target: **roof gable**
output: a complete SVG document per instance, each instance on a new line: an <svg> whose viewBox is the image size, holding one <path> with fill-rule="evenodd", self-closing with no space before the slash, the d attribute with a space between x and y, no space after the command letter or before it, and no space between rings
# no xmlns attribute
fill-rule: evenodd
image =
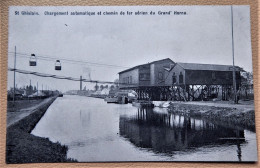
<svg viewBox="0 0 260 168"><path fill-rule="evenodd" d="M165 58L167 59L163 59L159 60L144 64L138 65L128 69L122 71L117 74L119 74L129 71L133 70L134 69L138 68L142 66L149 65L161 62L165 61L169 61L169 63L175 63L169 58Z"/></svg>

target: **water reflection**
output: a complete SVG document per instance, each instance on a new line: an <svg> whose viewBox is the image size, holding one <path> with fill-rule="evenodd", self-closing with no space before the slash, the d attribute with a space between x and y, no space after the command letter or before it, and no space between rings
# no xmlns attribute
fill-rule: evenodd
<svg viewBox="0 0 260 168"><path fill-rule="evenodd" d="M120 115L119 125L120 131L120 135L128 139L131 143L140 148L146 148L156 153L163 153L167 155L171 155L178 151L187 151L196 150L196 148L205 146L209 147L213 147L227 145L237 145L237 152L238 160L241 161L242 154L240 145L245 142L245 135L243 130L236 130L213 124L213 123L183 115L170 114L162 112L157 112L150 108L144 108L142 109L137 109L137 112L133 115Z"/></svg>

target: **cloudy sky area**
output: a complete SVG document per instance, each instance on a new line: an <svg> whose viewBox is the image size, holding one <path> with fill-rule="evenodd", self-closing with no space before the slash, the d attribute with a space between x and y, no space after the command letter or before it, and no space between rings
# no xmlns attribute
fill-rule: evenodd
<svg viewBox="0 0 260 168"><path fill-rule="evenodd" d="M164 6L156 7L152 6L142 7L137 7L10 7L9 16L9 40L8 67L14 68L14 47L17 46L17 69L78 78L81 74L85 78L89 79L89 72L92 80L113 81L118 77L118 73L126 68L153 61L170 57L173 61L180 62L232 65L231 6ZM249 6L233 6L234 28L235 64L251 72L252 68L250 28L250 10ZM75 82L48 78L44 78L16 73L16 82L19 87L30 84L30 79L33 85L39 84L39 90L42 86L54 89L58 89L63 91L75 89L79 89L79 82ZM45 11L55 12L56 11L66 11L70 12L79 11L92 11L96 12L101 11L130 11L134 12L139 11L154 11L157 15L153 16L126 16L103 16L51 16L43 15ZM33 53L39 56L45 56L53 58L52 60L44 60L38 59L36 67L29 67L29 59L20 53L31 55L29 54ZM72 64L61 59L68 59L89 62L113 65L118 66L99 66L95 64ZM159 16L157 11L185 11L188 15L179 15ZM19 15L15 15L15 11L35 11L39 12L40 16ZM54 68L55 59L60 59L62 63L62 71L55 71ZM13 87L13 72L8 72L8 88ZM83 85L92 90L93 84L86 83Z"/></svg>

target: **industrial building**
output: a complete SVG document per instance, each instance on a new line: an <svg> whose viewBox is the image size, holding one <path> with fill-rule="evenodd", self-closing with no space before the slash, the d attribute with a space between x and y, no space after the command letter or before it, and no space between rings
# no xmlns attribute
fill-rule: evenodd
<svg viewBox="0 0 260 168"><path fill-rule="evenodd" d="M136 91L138 95L138 99L143 100L182 100L186 101L193 100L204 100L209 99L220 98L223 100L227 100L232 97L233 79L233 65L202 64L192 63L186 63L174 62L169 58L164 59L145 64L139 65L120 72L119 73L119 77L120 89L131 89ZM243 69L235 65L235 75L237 90L238 90L241 83L241 77L240 72Z"/></svg>

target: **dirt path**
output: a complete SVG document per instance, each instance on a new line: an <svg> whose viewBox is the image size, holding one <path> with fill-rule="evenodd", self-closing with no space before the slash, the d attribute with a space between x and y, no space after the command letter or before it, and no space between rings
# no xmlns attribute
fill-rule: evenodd
<svg viewBox="0 0 260 168"><path fill-rule="evenodd" d="M7 112L7 127L8 127L13 124L17 122L34 112L43 105L50 101L53 98L47 98L45 99L41 102L38 104L36 104L32 106L27 108L21 109L15 112Z"/></svg>

